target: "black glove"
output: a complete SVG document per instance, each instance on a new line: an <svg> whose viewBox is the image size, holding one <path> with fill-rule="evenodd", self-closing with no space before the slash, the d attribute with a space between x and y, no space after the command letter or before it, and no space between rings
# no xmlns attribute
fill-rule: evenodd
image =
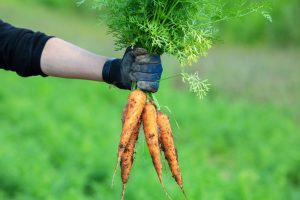
<svg viewBox="0 0 300 200"><path fill-rule="evenodd" d="M159 83L163 69L162 70L161 60L160 56L156 54L148 54L146 50L142 48L136 48L132 49L128 47L122 59L115 59L107 61L104 65L102 73L103 80L108 83L116 86L121 89L126 89L130 90L132 82L137 82L137 87L142 90L150 92L156 92L159 87Z"/></svg>

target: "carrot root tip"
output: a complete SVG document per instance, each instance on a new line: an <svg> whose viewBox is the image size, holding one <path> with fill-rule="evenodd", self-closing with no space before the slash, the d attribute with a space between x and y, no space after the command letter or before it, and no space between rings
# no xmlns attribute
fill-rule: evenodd
<svg viewBox="0 0 300 200"><path fill-rule="evenodd" d="M171 196L169 195L161 179L160 178L160 182L164 191L165 194L169 200L172 200Z"/></svg>
<svg viewBox="0 0 300 200"><path fill-rule="evenodd" d="M122 200L124 200L126 187L126 184L123 184L122 189Z"/></svg>
<svg viewBox="0 0 300 200"><path fill-rule="evenodd" d="M184 187L180 187L183 194L186 200L188 200L188 198L183 188Z"/></svg>
<svg viewBox="0 0 300 200"><path fill-rule="evenodd" d="M116 172L118 168L119 162L120 164L121 157L122 156L118 157L117 164L116 162L116 167L115 167L112 179L111 187L115 186L114 185L114 183Z"/></svg>

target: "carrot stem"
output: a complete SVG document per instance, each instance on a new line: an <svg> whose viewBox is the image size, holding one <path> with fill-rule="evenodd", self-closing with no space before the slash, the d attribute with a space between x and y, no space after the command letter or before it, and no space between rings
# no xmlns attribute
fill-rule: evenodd
<svg viewBox="0 0 300 200"><path fill-rule="evenodd" d="M156 97L153 93L150 93L149 95L151 99L154 103L154 104L156 107L156 108L158 111L162 109L161 108L157 98Z"/></svg>

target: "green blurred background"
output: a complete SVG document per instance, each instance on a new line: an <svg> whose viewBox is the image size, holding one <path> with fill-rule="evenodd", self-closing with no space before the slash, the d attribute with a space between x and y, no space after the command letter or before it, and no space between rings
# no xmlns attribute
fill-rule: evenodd
<svg viewBox="0 0 300 200"><path fill-rule="evenodd" d="M300 38L299 20L300 16L300 2L296 0L276 1L272 13L274 23L270 23L258 13L220 26L220 34L221 42L213 47L207 56L189 69L193 71L199 70L201 77L209 79L212 88L205 100L200 100L188 92L186 87L179 78L164 79L179 72L179 66L173 58L164 56L164 78L157 96L161 104L169 107L181 127L176 129L175 120L172 121L186 191L190 199L213 200L300 200L300 192ZM120 199L121 182L118 177L114 188L110 187L121 126L121 111L126 102L128 92L110 88L105 84L85 81L35 77L23 79L10 72L0 71L0 200L71 200ZM78 8L74 1L50 0L0 0L0 18L17 26L41 31L64 39L99 54L115 57L121 57L123 53L114 51L112 38L106 34L105 26L98 24L97 14L90 9L90 5ZM135 161L127 188L126 199L165 199L164 195L152 165L144 138L140 136ZM167 189L174 199L184 199L181 193L164 162L164 179Z"/></svg>

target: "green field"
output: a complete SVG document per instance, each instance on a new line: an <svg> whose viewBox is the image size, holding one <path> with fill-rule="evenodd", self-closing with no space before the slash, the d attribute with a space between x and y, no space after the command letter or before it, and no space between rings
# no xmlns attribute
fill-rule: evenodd
<svg viewBox="0 0 300 200"><path fill-rule="evenodd" d="M189 93L179 78L163 80L157 96L161 104L169 107L179 124L180 128L176 128L175 121L172 121L186 191L189 199L204 200L300 200L300 86L299 49L292 49L218 45L210 51L208 57L200 60L191 70L199 70L202 77L208 78L212 85L209 94L204 100L200 100ZM121 112L126 102L128 91L123 91L95 82L36 77L23 79L10 72L1 71L0 76L0 200L77 200L120 199L121 182L118 177L114 188L110 186L116 156L121 124ZM39 5L30 5L4 0L0 5L0 18L16 25L42 31L65 39L97 53L114 57L121 56L123 52L114 52L112 37L105 35L105 28L97 25L96 19L70 11L59 11ZM127 188L126 199L131 200L166 199L160 185L154 169L143 137L140 137L131 176ZM175 200L184 198L164 163L164 180L168 191ZM163 79L178 73L178 65L173 58L163 56L165 72Z"/></svg>

